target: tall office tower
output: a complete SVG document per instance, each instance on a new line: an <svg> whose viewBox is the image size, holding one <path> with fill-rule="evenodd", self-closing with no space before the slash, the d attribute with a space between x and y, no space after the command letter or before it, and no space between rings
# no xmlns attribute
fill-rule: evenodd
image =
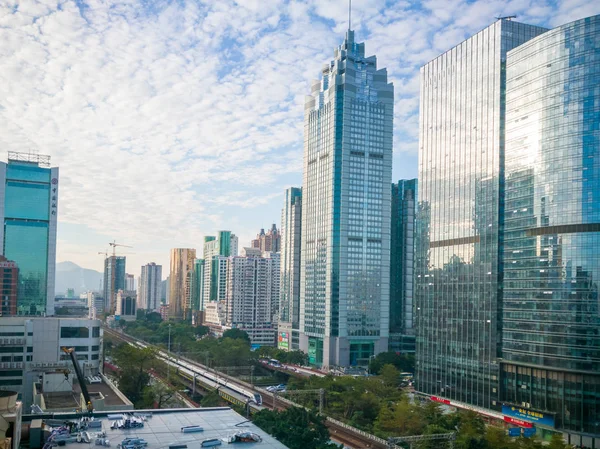
<svg viewBox="0 0 600 449"><path fill-rule="evenodd" d="M286 350L299 350L299 319L300 297L300 261L301 239L302 197L302 189L293 187L285 190L285 198L281 221L280 284L280 298L278 332L278 348Z"/></svg>
<svg viewBox="0 0 600 449"><path fill-rule="evenodd" d="M196 259L194 262L193 287L192 294L192 324L196 325L202 323L202 315L200 312L204 311L203 304L204 274L204 259Z"/></svg>
<svg viewBox="0 0 600 449"><path fill-rule="evenodd" d="M54 311L57 215L59 176L58 167L50 168L50 156L36 154L8 152L8 163L0 162L0 237L2 255L16 263L19 268L17 294L16 315L53 315Z"/></svg>
<svg viewBox="0 0 600 449"><path fill-rule="evenodd" d="M247 332L253 345L259 345L274 346L276 326L273 320L273 304L277 304L279 300L279 254L266 252L261 255L233 256L228 259L227 268L226 301L225 323L227 327L240 328Z"/></svg>
<svg viewBox="0 0 600 449"><path fill-rule="evenodd" d="M135 280L135 276L132 274L130 274L126 273L126 290L129 291L136 291Z"/></svg>
<svg viewBox="0 0 600 449"><path fill-rule="evenodd" d="M599 309L600 251L600 52L600 14L555 28L509 52L507 60L506 108L504 282L502 321L501 399L506 413L516 408L538 417L538 425L554 426L571 436L569 443L587 447L600 447L600 320ZM594 445L591 435L597 436Z"/></svg>
<svg viewBox="0 0 600 449"><path fill-rule="evenodd" d="M313 82L310 96L305 101L304 165L303 181L301 285L300 296L300 348L308 352L310 363L323 366L367 364L371 355L387 350L389 327L389 289L391 180L392 160L393 85L387 81L387 69L377 69L376 56L365 57L365 45L354 42L354 31L348 30L344 43L335 50L334 60L323 67L321 80Z"/></svg>
<svg viewBox="0 0 600 449"><path fill-rule="evenodd" d="M141 277L138 294L140 307L148 311L155 311L159 310L160 304L162 273L162 266L152 262L141 267Z"/></svg>
<svg viewBox="0 0 600 449"><path fill-rule="evenodd" d="M169 297L169 317L176 320L186 320L191 318L192 281L194 268L194 261L196 257L196 249L176 248L171 250L170 264Z"/></svg>
<svg viewBox="0 0 600 449"><path fill-rule="evenodd" d="M17 314L17 303L18 271L18 267L16 263L7 259L3 256L0 256L0 316L12 316Z"/></svg>
<svg viewBox="0 0 600 449"><path fill-rule="evenodd" d="M391 227L390 289L390 326L389 347L390 351L405 353L415 353L415 332L413 324L415 233L417 205L417 178L409 180L401 180L396 184L392 184Z"/></svg>
<svg viewBox="0 0 600 449"><path fill-rule="evenodd" d="M116 301L116 296L119 290L126 290L126 257L122 256L109 256L105 258L104 271L104 289L105 311L112 315L115 313L117 304Z"/></svg>
<svg viewBox="0 0 600 449"><path fill-rule="evenodd" d="M223 262L218 262L215 258L222 255L226 258L230 256L237 255L237 237L229 231L219 231L217 236L206 236L204 240L203 255L203 260L205 261L204 272L204 280L203 303L205 305L210 301L224 300L225 296L225 282L216 282L220 274L218 267Z"/></svg>
<svg viewBox="0 0 600 449"><path fill-rule="evenodd" d="M271 229L270 229L265 233L264 229L261 230L256 239L252 240L251 245L252 248L258 248L263 252L267 251L272 252L279 252L281 244L281 235L277 228L275 224L273 224Z"/></svg>
<svg viewBox="0 0 600 449"><path fill-rule="evenodd" d="M424 66L421 70L419 169L416 263L416 389L424 393L475 406L499 409L498 357L501 323L499 319L501 278L503 181L504 137L505 117L504 104L506 52L545 31L541 28L501 19Z"/></svg>

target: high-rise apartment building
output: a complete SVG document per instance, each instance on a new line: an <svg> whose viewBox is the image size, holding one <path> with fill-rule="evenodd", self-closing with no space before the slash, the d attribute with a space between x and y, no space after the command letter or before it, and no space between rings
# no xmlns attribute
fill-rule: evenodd
<svg viewBox="0 0 600 449"><path fill-rule="evenodd" d="M502 19L425 65L421 70L418 219L416 265L416 389L421 392L480 407L500 409L498 356L501 324L499 315L501 282L503 170L505 114L504 108L506 83L505 68L507 51L546 31L545 29Z"/></svg>
<svg viewBox="0 0 600 449"><path fill-rule="evenodd" d="M281 282L277 344L279 349L290 350L299 350L299 321L300 299L300 265L301 243L302 195L302 189L293 187L286 190L281 222L280 278Z"/></svg>
<svg viewBox="0 0 600 449"><path fill-rule="evenodd" d="M140 308L150 311L156 311L160 308L162 273L162 266L152 262L141 267L141 275L138 295Z"/></svg>
<svg viewBox="0 0 600 449"><path fill-rule="evenodd" d="M516 407L544 416L544 426L554 426L569 434L569 443L584 447L600 447L600 316L599 312L600 240L600 14L555 28L508 52L506 68L506 112L503 303L501 316L502 338L500 369L500 397L504 412Z"/></svg>
<svg viewBox="0 0 600 449"><path fill-rule="evenodd" d="M18 271L18 267L15 262L9 260L2 256L0 256L0 316L12 316L17 314L17 301Z"/></svg>
<svg viewBox="0 0 600 449"><path fill-rule="evenodd" d="M126 273L126 279L125 286L127 291L136 291L135 280L135 276L132 274Z"/></svg>
<svg viewBox="0 0 600 449"><path fill-rule="evenodd" d="M365 57L365 44L354 42L354 31L348 30L344 43L335 50L334 60L322 67L321 80L313 82L310 95L305 102L304 163L302 201L302 243L300 305L300 348L308 352L310 363L322 366L367 364L371 355L387 350L389 328L390 194L392 159L393 85L387 81L387 69L378 69L376 56Z"/></svg>
<svg viewBox="0 0 600 449"><path fill-rule="evenodd" d="M204 266L203 305L205 305L210 301L221 301L225 299L226 277L226 269L225 262L228 257L237 255L237 249L238 240L236 236L229 231L219 231L216 236L206 236L204 240L203 253ZM225 257L220 260L219 256Z"/></svg>
<svg viewBox="0 0 600 449"><path fill-rule="evenodd" d="M279 298L280 281L279 279L280 261L278 253L265 252L261 256L251 253L246 256L230 256L227 263L226 312L225 326L233 328L240 328L247 332L253 345L261 346L263 345L274 346L275 342L276 323L274 323L274 305L278 304Z"/></svg>
<svg viewBox="0 0 600 449"><path fill-rule="evenodd" d="M396 184L392 184L391 227L390 289L390 326L389 347L390 351L405 353L415 353L415 331L413 323L414 291L414 267L415 233L418 190L417 185L417 178L408 180L401 180Z"/></svg>
<svg viewBox="0 0 600 449"><path fill-rule="evenodd" d="M252 248L258 248L263 252L267 251L272 252L279 252L281 244L281 235L277 228L275 224L273 224L271 229L270 229L265 233L264 229L261 230L256 239L252 240L251 245Z"/></svg>
<svg viewBox="0 0 600 449"><path fill-rule="evenodd" d="M193 293L192 298L192 310L197 311L202 311L203 309L204 278L204 270L205 264L204 259L196 259L194 263Z"/></svg>
<svg viewBox="0 0 600 449"><path fill-rule="evenodd" d="M50 166L50 157L41 154L8 152L8 163L0 162L0 239L2 255L17 264L19 268L17 294L16 315L53 315L54 311L57 214L58 204L59 170Z"/></svg>
<svg viewBox="0 0 600 449"><path fill-rule="evenodd" d="M196 256L196 250L187 248L176 248L171 250L170 266L169 297L169 317L176 320L186 320L191 318L191 306L194 263Z"/></svg>
<svg viewBox="0 0 600 449"><path fill-rule="evenodd" d="M109 256L105 258L104 269L104 276L103 280L104 284L104 289L105 311L112 315L115 313L117 305L116 297L119 290L126 290L126 257L122 256Z"/></svg>

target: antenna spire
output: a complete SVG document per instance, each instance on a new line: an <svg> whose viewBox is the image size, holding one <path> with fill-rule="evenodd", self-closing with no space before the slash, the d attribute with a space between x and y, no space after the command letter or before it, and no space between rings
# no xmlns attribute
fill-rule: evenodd
<svg viewBox="0 0 600 449"><path fill-rule="evenodd" d="M352 0L349 0L349 20L348 29L350 32L351 28L351 10Z"/></svg>

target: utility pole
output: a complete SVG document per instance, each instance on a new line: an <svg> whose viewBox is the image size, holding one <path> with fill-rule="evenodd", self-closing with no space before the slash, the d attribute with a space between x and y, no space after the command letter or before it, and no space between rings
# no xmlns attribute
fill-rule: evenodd
<svg viewBox="0 0 600 449"><path fill-rule="evenodd" d="M171 324L168 324L168 352L170 356L171 342ZM170 385L170 370L171 366L168 362L167 364L167 381Z"/></svg>

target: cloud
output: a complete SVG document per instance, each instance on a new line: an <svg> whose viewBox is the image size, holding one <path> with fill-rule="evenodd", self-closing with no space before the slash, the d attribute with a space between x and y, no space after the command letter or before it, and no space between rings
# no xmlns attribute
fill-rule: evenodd
<svg viewBox="0 0 600 449"><path fill-rule="evenodd" d="M132 0L112 2L102 0L18 1L0 0L0 147L13 151L35 150L49 155L61 171L59 260L70 258L85 266L98 265L94 249L102 250L105 241L118 238L136 247L131 270L136 273L148 254L164 254L162 264L167 264L169 246L199 247L203 236L222 226L248 238L280 217L283 186L302 179L303 99L323 65L333 57L333 48L341 43L349 22L344 1L229 0L189 2ZM358 40L366 42L367 53L377 55L379 67L386 67L396 92L395 119L395 173L415 173L418 126L419 67L494 20L495 14L518 14L546 26L599 12L600 6L581 0L567 0L558 3L541 0L427 1L421 5L410 1L356 0L353 4L353 26ZM85 227L89 240L76 247L74 234Z"/></svg>

